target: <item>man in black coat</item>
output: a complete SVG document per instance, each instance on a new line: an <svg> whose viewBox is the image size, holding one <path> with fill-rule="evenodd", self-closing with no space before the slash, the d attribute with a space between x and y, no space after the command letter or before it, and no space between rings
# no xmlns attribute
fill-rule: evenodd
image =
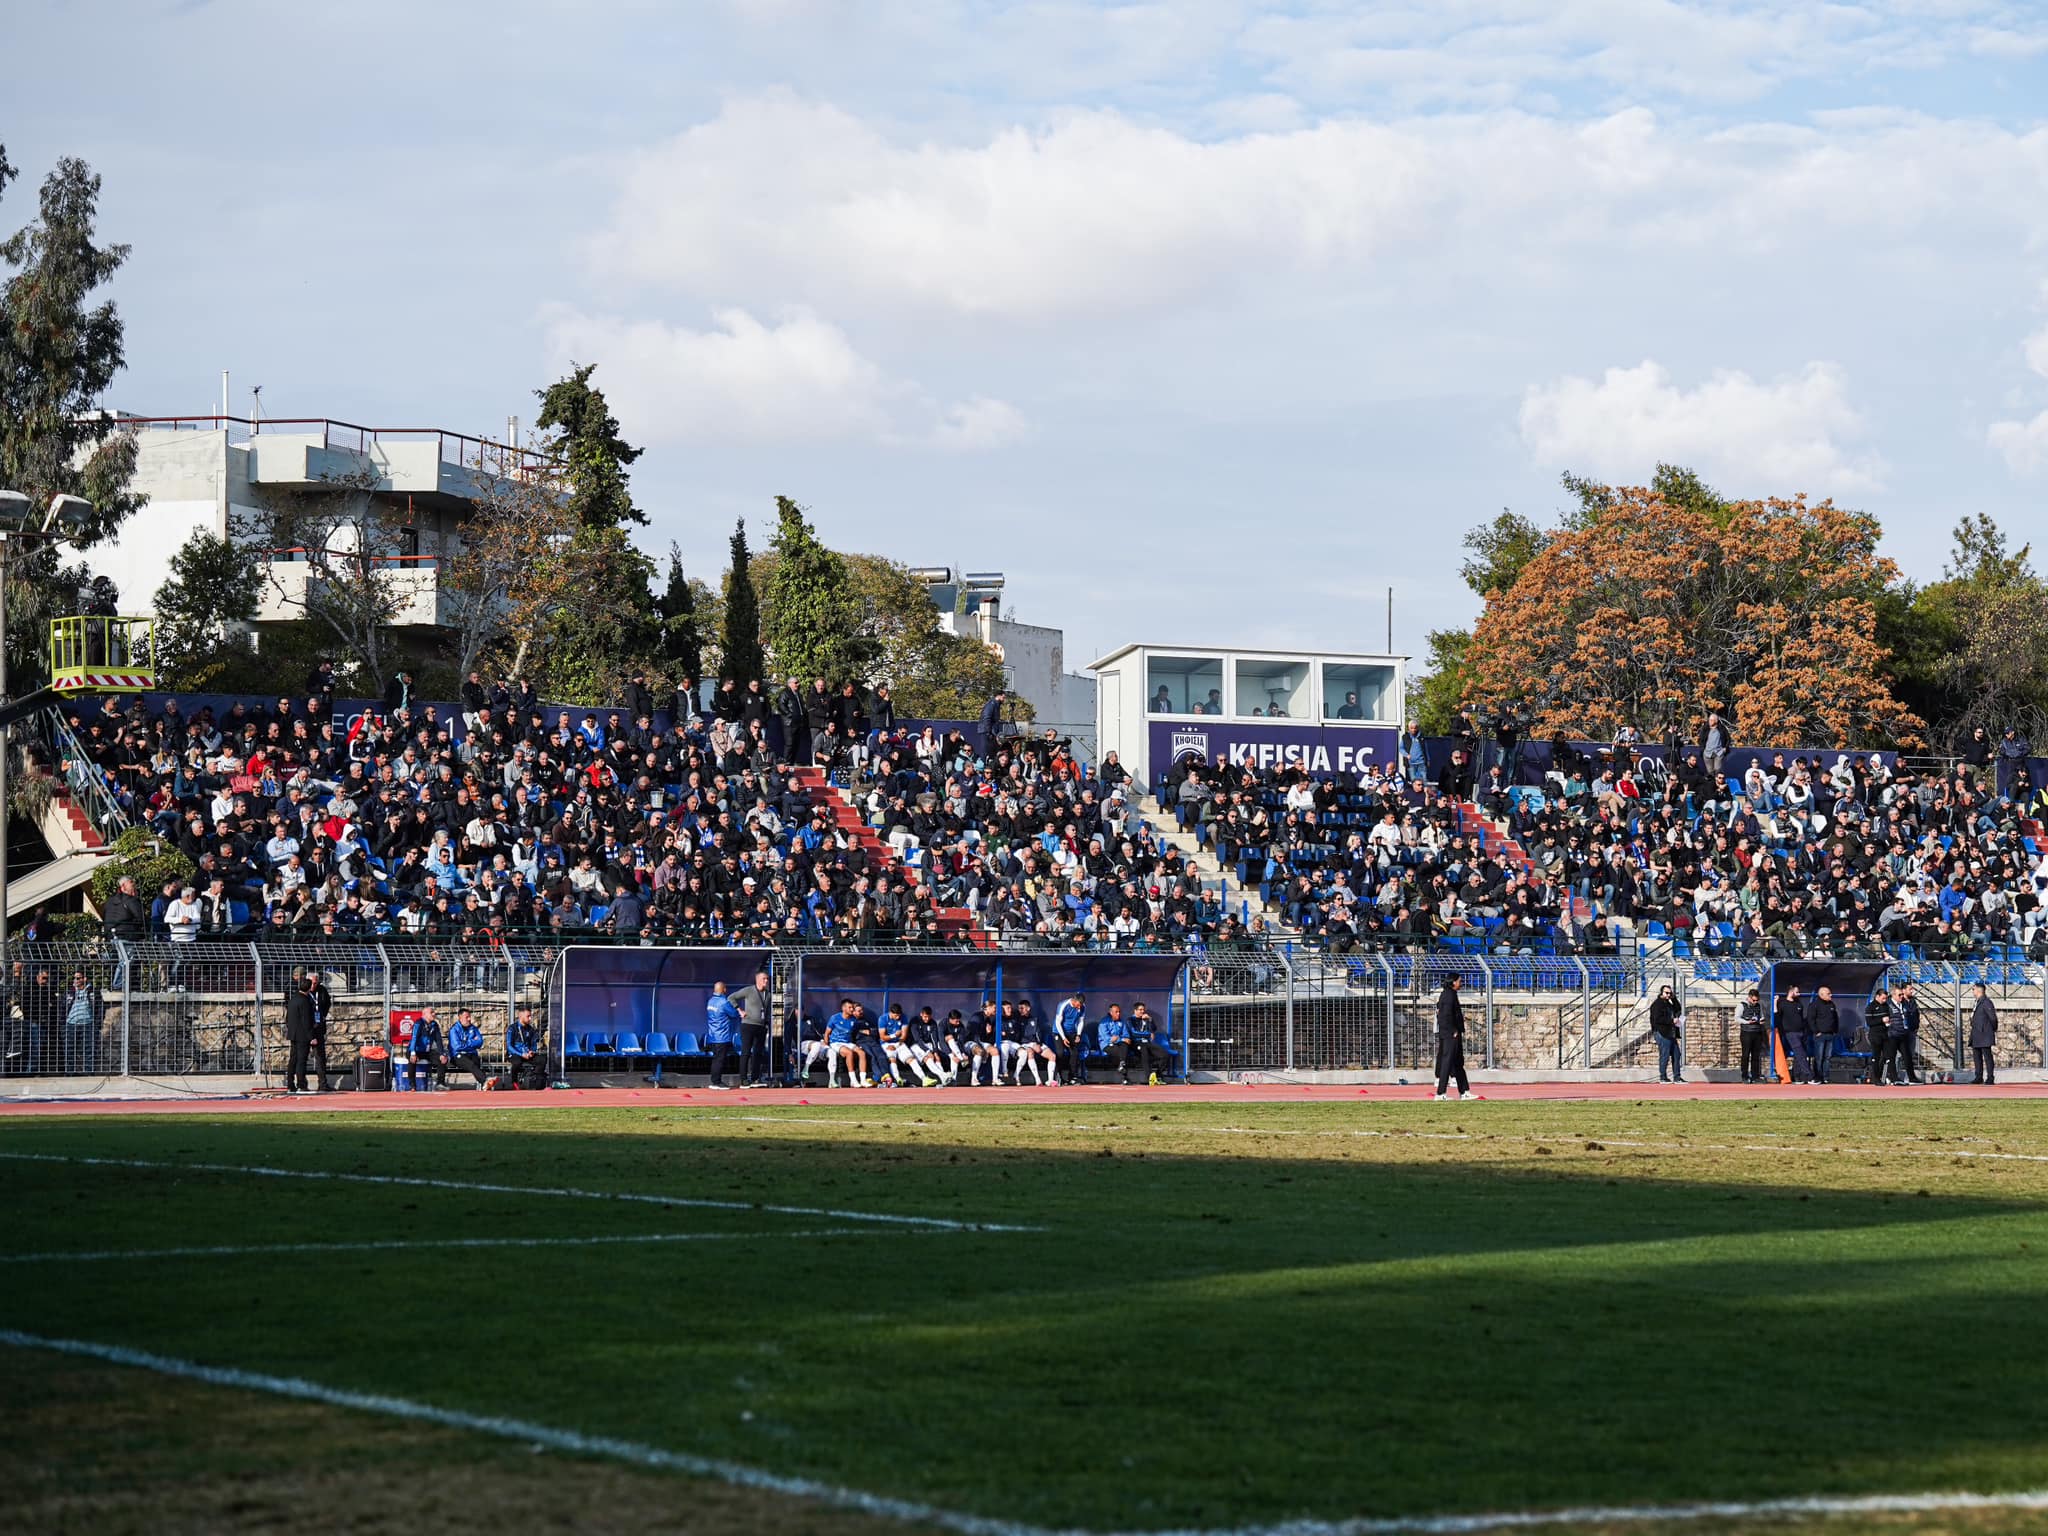
<svg viewBox="0 0 2048 1536"><path fill-rule="evenodd" d="M799 680L792 676L775 698L775 707L782 726L782 750L784 760L795 765L807 765L810 757L810 739L804 698Z"/></svg>
<svg viewBox="0 0 2048 1536"><path fill-rule="evenodd" d="M1472 1097L1464 1060L1464 1018L1460 996L1462 977L1453 973L1446 981L1438 997L1436 1007L1436 1100L1445 1100L1450 1081L1455 1078L1460 1098Z"/></svg>
<svg viewBox="0 0 2048 1536"><path fill-rule="evenodd" d="M1980 982L1975 985L1975 997L1969 1027L1969 1039L1973 1060L1973 1084L1995 1085L1995 1063L1994 1058L1998 1018L1997 1010L1989 997L1986 985Z"/></svg>
<svg viewBox="0 0 2048 1536"><path fill-rule="evenodd" d="M1874 1085L1884 1083L1887 1065L1893 1063L1893 1052L1889 1029L1893 1014L1893 1008L1887 988L1878 986L1866 1008L1866 1020L1871 1057L1868 1081ZM1901 1077L1895 1065L1893 1071L1895 1081Z"/></svg>
<svg viewBox="0 0 2048 1536"><path fill-rule="evenodd" d="M1741 1080L1748 1083L1760 1083L1763 1079L1763 1065L1766 1037L1759 988L1750 987L1739 1009Z"/></svg>
<svg viewBox="0 0 2048 1536"><path fill-rule="evenodd" d="M135 942L146 937L148 913L137 892L134 879L129 875L119 879L117 892L109 898L103 912L103 927L108 937Z"/></svg>
<svg viewBox="0 0 2048 1536"><path fill-rule="evenodd" d="M1649 1013L1650 1028L1657 1044L1659 1081L1682 1082L1682 1056L1680 1040L1680 1012L1672 986L1668 982L1660 987L1657 997L1652 1002Z"/></svg>
<svg viewBox="0 0 2048 1536"><path fill-rule="evenodd" d="M1784 1056L1788 1081L1801 1082L1800 1067L1802 1060L1811 1061L1806 1032L1806 1001L1801 995L1795 984L1777 1001L1776 1024Z"/></svg>
<svg viewBox="0 0 2048 1536"><path fill-rule="evenodd" d="M286 1090L295 1094L309 1091L307 1072L307 1058L315 1038L315 1009L310 978L295 976L285 997L285 1027L288 1043ZM325 1065L323 1044L322 1049L321 1074L324 1087Z"/></svg>
<svg viewBox="0 0 2048 1536"><path fill-rule="evenodd" d="M1006 693L999 690L988 699L981 710L979 724L982 752L985 757L993 757L1000 733L1003 707L1007 697Z"/></svg>
<svg viewBox="0 0 2048 1536"><path fill-rule="evenodd" d="M1825 1084L1828 1080L1830 1063L1838 1045L1840 1028L1838 1009L1829 986L1819 986L1809 1006L1808 1013L1809 1050L1814 1082Z"/></svg>
<svg viewBox="0 0 2048 1536"><path fill-rule="evenodd" d="M1892 1057L1892 1069L1895 1082L1917 1083L1918 1040L1921 1012L1913 986L1909 983L1896 992L1888 1033Z"/></svg>

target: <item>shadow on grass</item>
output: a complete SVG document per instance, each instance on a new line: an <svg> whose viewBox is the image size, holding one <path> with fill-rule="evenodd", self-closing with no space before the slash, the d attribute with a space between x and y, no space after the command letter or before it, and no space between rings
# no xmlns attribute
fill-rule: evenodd
<svg viewBox="0 0 2048 1536"><path fill-rule="evenodd" d="M985 1126L899 1127L895 1139L633 1130L598 1136L330 1122L120 1125L9 1140L7 1147L648 1192L1042 1225L1039 1233L838 1237L755 1245L392 1252L135 1263L0 1301L6 1321L612 1433L991 1514L1100 1528L1404 1512L2030 1484L2048 1456L2046 1210L2028 1201L1807 1187L1797 1166L1757 1159L1755 1180L1642 1178L1585 1158L1405 1162L1123 1152L989 1145ZM549 1232L571 1201L16 1163L5 1172L33 1227L59 1219L106 1246L159 1247L200 1209L229 1217L254 1242L378 1236L401 1205L498 1230ZM603 1206L612 1231L645 1230L659 1208Z"/></svg>

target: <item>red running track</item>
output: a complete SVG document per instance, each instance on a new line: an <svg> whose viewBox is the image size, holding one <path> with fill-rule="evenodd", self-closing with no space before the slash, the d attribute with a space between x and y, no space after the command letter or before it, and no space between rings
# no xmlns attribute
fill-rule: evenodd
<svg viewBox="0 0 2048 1536"><path fill-rule="evenodd" d="M417 1094L343 1092L297 1097L269 1094L173 1099L47 1099L0 1102L0 1118L37 1115L262 1114L468 1110L507 1111L593 1107L793 1108L940 1105L948 1107L1126 1106L1138 1103L1250 1104L1429 1101L1433 1094L1429 1084L1291 1085L1266 1083L1141 1086L1025 1087L922 1089L800 1089L711 1091L701 1087L579 1089L494 1093L463 1091ZM1752 1086L1739 1083L1516 1082L1475 1085L1481 1101L1632 1102L1762 1100L2048 1099L2048 1081L1974 1086L1966 1082L1895 1088L1853 1084Z"/></svg>

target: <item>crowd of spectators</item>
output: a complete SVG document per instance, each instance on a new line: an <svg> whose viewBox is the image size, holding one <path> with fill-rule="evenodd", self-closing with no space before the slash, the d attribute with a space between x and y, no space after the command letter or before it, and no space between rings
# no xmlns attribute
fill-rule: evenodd
<svg viewBox="0 0 2048 1536"><path fill-rule="evenodd" d="M1245 885L1260 890L1285 927L1340 951L1361 945L1416 947L1450 940L1505 953L1611 953L1621 932L1666 937L1702 955L1907 954L1927 959L2048 958L2048 848L2035 834L2044 803L2029 779L2023 737L1920 773L1877 753L1770 753L1731 773L1725 739L1709 724L1706 745L1641 754L1631 739L1599 752L1554 740L1539 776L1508 742L1452 741L1437 764L1410 731L1394 763L1342 778L1218 761L1179 764L1162 795ZM1501 835L1482 837L1480 817Z"/></svg>
<svg viewBox="0 0 2048 1536"><path fill-rule="evenodd" d="M997 696L975 730L899 727L887 688L723 682L659 697L636 676L620 709L545 709L522 682L469 677L453 712L417 699L403 670L384 692L384 711L337 721L327 674L311 677L306 697L187 714L175 697L79 701L69 723L120 809L190 859L195 874L146 891L127 883L102 907L106 932L124 939L258 938L484 944L515 938L609 937L685 943L870 944L947 942L942 912L954 908L1008 939L1051 945L1177 946L1216 928L1220 915L1184 859L1133 812L1131 782L1113 757L1085 768L1063 738L1004 735ZM847 789L884 847L856 836L795 778L796 767L817 767ZM656 705L684 722L663 730Z"/></svg>
<svg viewBox="0 0 2048 1536"><path fill-rule="evenodd" d="M459 722L414 699L402 672L385 695L387 710L343 727L326 692L187 717L176 699L107 699L73 713L72 731L130 821L150 827L191 861L196 874L157 891L125 889L102 909L108 933L125 938L282 937L490 943L514 936L610 935L698 943L935 941L938 907L928 874L875 859L792 779L790 756L774 748L759 708L727 701L689 713L679 729L659 729L645 690L624 708L547 711L514 684L465 686ZM853 757L836 716L799 748L800 758L846 767Z"/></svg>
<svg viewBox="0 0 2048 1536"><path fill-rule="evenodd" d="M2008 945L2039 959L2048 945L2048 856L2032 836L2024 742L1986 740L1941 772L1912 772L1876 754L1777 754L1729 773L1727 731L1708 717L1699 748L1668 742L1662 757L1637 751L1631 735L1598 754L1555 739L1539 773L1522 753L1522 723L1509 712L1487 732L1468 716L1448 746L1405 732L1393 762L1341 777L1217 760L1179 762L1159 785L1159 799L1269 911L1249 925L1137 808L1139 791L1113 752L1091 765L1054 733L1003 735L998 696L974 729L899 726L888 691L814 679L656 691L636 675L618 709L546 710L523 681L469 676L450 719L396 673L378 713L336 721L330 673L317 671L302 698L186 715L175 698L79 701L72 730L124 812L185 854L196 873L155 891L126 887L102 908L108 933L130 939L252 936L470 943L596 936L689 943L853 944L946 943L951 909L1012 944L1153 948L1255 940L1279 930L1334 949L1443 943L1515 952L1609 952L1623 933L1665 933L1710 954L1869 952L1902 944L1927 957L1970 957ZM818 767L847 790L884 849L848 829L795 779L798 765Z"/></svg>

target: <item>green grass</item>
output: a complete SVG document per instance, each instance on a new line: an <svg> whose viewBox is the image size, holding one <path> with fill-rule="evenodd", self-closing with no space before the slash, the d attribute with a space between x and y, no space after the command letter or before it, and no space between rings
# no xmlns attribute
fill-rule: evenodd
<svg viewBox="0 0 2048 1536"><path fill-rule="evenodd" d="M1138 1099L1115 1108L807 1107L786 1118L669 1110L15 1121L0 1127L0 1151L228 1163L619 1190L1031 1224L1033 1233L895 1233L618 1247L434 1249L0 1265L0 1323L622 1437L991 1515L1100 1529L1788 1495L2034 1488L2048 1478L2048 1114L2028 1103L1155 1106ZM812 1231L821 1220L761 1213L3 1160L6 1253L466 1236Z"/></svg>

